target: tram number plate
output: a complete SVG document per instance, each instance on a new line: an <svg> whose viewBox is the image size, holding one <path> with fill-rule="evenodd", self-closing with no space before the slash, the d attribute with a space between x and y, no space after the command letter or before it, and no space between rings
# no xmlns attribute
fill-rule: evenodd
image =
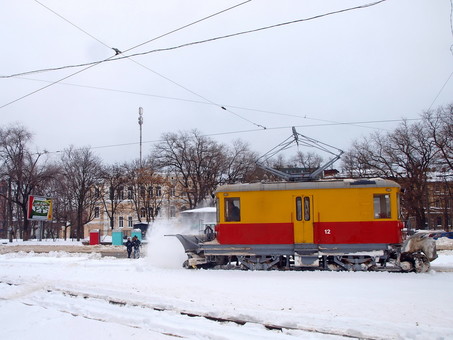
<svg viewBox="0 0 453 340"><path fill-rule="evenodd" d="M331 229L324 229L324 233L327 235L330 235L331 233Z"/></svg>

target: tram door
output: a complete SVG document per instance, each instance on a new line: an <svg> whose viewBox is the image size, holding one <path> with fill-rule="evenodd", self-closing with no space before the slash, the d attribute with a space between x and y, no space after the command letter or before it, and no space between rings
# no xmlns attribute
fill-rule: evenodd
<svg viewBox="0 0 453 340"><path fill-rule="evenodd" d="M295 208L294 217L294 233L295 243L313 243L314 236L313 227L313 196L294 196L294 210Z"/></svg>

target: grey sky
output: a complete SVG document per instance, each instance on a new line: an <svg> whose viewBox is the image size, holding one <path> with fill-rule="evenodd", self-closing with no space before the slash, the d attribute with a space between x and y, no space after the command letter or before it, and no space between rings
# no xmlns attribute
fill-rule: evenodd
<svg viewBox="0 0 453 340"><path fill-rule="evenodd" d="M138 64L128 59L103 63L9 105L4 105L81 69L69 69L0 80L1 126L18 121L34 133L38 150L59 151L71 145L96 147L126 144L130 145L94 149L107 162L128 161L139 157L138 107L144 108L143 151L145 155L162 133L196 128L220 142L229 143L238 138L248 142L253 150L264 153L290 135L292 126L297 126L298 132L345 150L349 148L352 140L378 129L391 130L399 123L330 124L334 122L368 122L416 118L433 104L433 108L453 102L453 78L441 89L453 71L451 5L449 0L388 0L378 5L235 37L133 58ZM4 0L0 6L1 38L0 76L41 69L101 60L114 56L113 46L123 51L243 1L171 0L162 1L40 0ZM363 1L253 0L236 8L127 52L136 53L169 47L309 17L374 2L370 0ZM47 9L43 4L92 36L86 34Z"/></svg>

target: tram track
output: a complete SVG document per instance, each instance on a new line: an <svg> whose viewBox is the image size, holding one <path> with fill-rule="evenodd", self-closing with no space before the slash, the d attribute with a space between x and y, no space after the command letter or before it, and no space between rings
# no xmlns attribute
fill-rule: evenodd
<svg viewBox="0 0 453 340"><path fill-rule="evenodd" d="M0 300L9 300L27 306L32 306L91 320L106 323L106 327L116 327L115 324L144 332L157 332L161 337L198 338L193 334L208 339L219 339L219 335L226 334L223 338L236 338L229 332L235 332L244 338L244 334L250 333L252 337L258 338L251 330L256 331L259 339L285 339L297 337L310 337L318 338L371 339L384 339L397 337L401 334L411 335L413 331L408 321L400 322L401 333L392 328L387 330L384 320L365 319L355 313L343 314L330 310L329 303L319 308L312 306L306 309L302 306L291 310L291 302L273 303L264 303L264 306L254 308L253 304L234 300L225 302L218 299L218 295L213 295L209 286L207 293L214 298L210 300L200 295L204 292L196 290L198 286L178 284L167 289L157 283L149 284L144 281L137 285L131 280L116 280L114 275L131 275L142 280L143 262L108 259L100 263L96 261L56 261L44 262L39 259L29 262L20 255L18 259L5 257L5 270L0 277ZM432 272L452 272L452 268L448 266L448 261L440 261L438 266L432 266ZM106 280L100 280L96 277L98 264L105 268ZM152 268L145 269L150 272L143 276L157 279L161 272ZM16 268L16 263L25 267L20 271L8 273L8 267ZM187 275L175 275L174 279L199 274L205 274L192 272ZM428 278L432 275L420 274L420 278ZM423 332L428 332L426 324L423 324ZM343 273L350 277L356 274ZM183 292L177 289L183 288L188 291ZM49 270L54 264L56 269ZM137 317L130 319L129 314ZM169 275L163 282L168 282ZM373 276L379 274L366 274Z"/></svg>
<svg viewBox="0 0 453 340"><path fill-rule="evenodd" d="M25 294L19 294L19 301L25 305L52 309L75 316L101 322L113 322L132 328L142 328L168 336L180 338L185 338L186 330L171 326L166 331L157 331L161 327L152 321L145 321L145 319L154 320L161 313L194 319L201 318L217 324L220 327L230 324L241 326L250 325L260 326L269 331L287 334L295 332L304 332L348 339L380 340L385 338L357 331L333 329L311 326L281 324L264 320L259 320L250 315L240 313L236 316L220 316L213 313L161 303L144 302L136 298L125 299L121 297L115 297L111 290L104 293L93 293L86 289L69 288L43 284L32 285L28 286ZM116 311L108 313L106 308L101 314L99 310L104 302L117 308L128 308L127 313L140 316L136 319L127 317L118 319ZM0 284L5 284L19 288L24 287L24 283L7 280L0 280ZM74 299L84 299L83 309L80 309L80 303L75 307ZM54 298L56 293L59 298ZM65 301L59 303L54 301ZM54 295L52 299L49 295Z"/></svg>

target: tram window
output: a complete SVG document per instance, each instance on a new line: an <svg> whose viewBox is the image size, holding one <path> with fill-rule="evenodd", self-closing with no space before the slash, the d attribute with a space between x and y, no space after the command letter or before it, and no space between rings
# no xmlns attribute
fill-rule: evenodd
<svg viewBox="0 0 453 340"><path fill-rule="evenodd" d="M302 219L302 198L300 197L296 197L296 217L297 221L301 221Z"/></svg>
<svg viewBox="0 0 453 340"><path fill-rule="evenodd" d="M220 206L219 202L219 198L216 198L216 222L219 223L220 221L220 211L219 206Z"/></svg>
<svg viewBox="0 0 453 340"><path fill-rule="evenodd" d="M225 221L229 222L240 221L240 198L225 198Z"/></svg>
<svg viewBox="0 0 453 340"><path fill-rule="evenodd" d="M399 192L397 195L397 209L398 219L401 219L401 207L400 202L401 198Z"/></svg>
<svg viewBox="0 0 453 340"><path fill-rule="evenodd" d="M309 221L311 219L310 212L310 198L308 197L304 197L304 219L305 221Z"/></svg>
<svg viewBox="0 0 453 340"><path fill-rule="evenodd" d="M390 195L386 194L375 194L374 197L374 218L377 219L386 218L390 218L391 216L390 203Z"/></svg>

